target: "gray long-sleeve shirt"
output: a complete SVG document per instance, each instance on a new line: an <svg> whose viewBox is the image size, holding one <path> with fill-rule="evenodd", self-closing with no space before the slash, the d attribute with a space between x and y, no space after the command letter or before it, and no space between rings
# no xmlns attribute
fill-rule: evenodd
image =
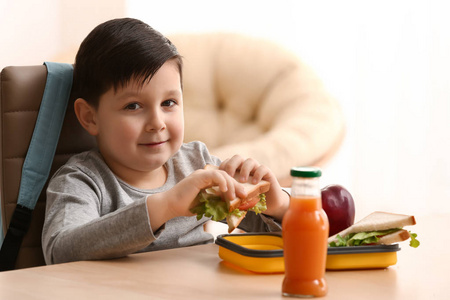
<svg viewBox="0 0 450 300"><path fill-rule="evenodd" d="M210 155L205 145L200 142L192 142L184 145L165 165L168 176L165 184L157 189L143 190L129 185L115 176L108 167L97 150L92 150L74 156L54 174L47 189L46 216L43 230L42 241L44 256L47 264L81 260L104 259L124 256L136 252L157 250L203 244L213 242L213 236L203 231L203 224L209 219L205 217L198 221L195 217L178 217L170 220L154 233L151 229L151 222L147 210L147 196L168 190L195 170L202 168L207 164L220 165L220 159ZM266 231L280 228L269 218L249 212L240 227L247 231Z"/></svg>

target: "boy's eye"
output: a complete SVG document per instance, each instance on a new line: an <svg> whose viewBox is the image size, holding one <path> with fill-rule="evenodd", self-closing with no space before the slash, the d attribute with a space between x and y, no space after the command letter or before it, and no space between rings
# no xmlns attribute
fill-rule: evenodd
<svg viewBox="0 0 450 300"><path fill-rule="evenodd" d="M140 108L140 105L137 103L132 103L128 104L125 108L125 110L136 110Z"/></svg>
<svg viewBox="0 0 450 300"><path fill-rule="evenodd" d="M171 107L177 104L177 102L175 100L171 99L163 101L161 105L163 106L170 107Z"/></svg>

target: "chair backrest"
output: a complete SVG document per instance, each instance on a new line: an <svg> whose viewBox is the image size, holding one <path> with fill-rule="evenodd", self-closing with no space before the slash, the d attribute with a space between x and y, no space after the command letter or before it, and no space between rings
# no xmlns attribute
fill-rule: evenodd
<svg viewBox="0 0 450 300"><path fill-rule="evenodd" d="M23 164L34 129L46 82L47 70L43 64L39 66L7 67L0 72L0 164L0 195L3 232L6 232L16 205L17 201ZM73 105L69 104L67 110L51 171L50 176L72 155L90 149L95 146L95 139L88 134L79 124L73 110ZM22 268L45 265L41 244L41 235L45 213L45 186L33 213L30 229L24 238L17 258L16 269Z"/></svg>

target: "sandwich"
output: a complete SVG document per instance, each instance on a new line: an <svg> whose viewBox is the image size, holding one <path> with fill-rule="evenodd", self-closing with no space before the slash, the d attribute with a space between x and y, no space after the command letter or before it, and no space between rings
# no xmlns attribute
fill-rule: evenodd
<svg viewBox="0 0 450 300"><path fill-rule="evenodd" d="M256 184L251 184L251 176L246 183L242 183L246 192L247 196L245 199L237 198L231 200L227 199L217 186L210 187L202 190L194 200L190 210L193 213L197 214L197 220L200 220L203 216L208 217L215 221L221 221L225 219L228 225L228 232L230 233L237 228L240 223L247 213L247 211L252 211L258 214L266 210L267 209L265 197L265 193L270 190L270 184L268 181L262 180ZM205 169L219 168L217 166L207 165Z"/></svg>
<svg viewBox="0 0 450 300"><path fill-rule="evenodd" d="M358 246L367 245L378 245L382 244L386 245L404 241L410 239L410 246L417 248L421 243L416 239L417 235L406 230L402 227L407 226L415 225L416 223L414 216L383 212L374 212L351 226L328 238L328 245L331 247Z"/></svg>

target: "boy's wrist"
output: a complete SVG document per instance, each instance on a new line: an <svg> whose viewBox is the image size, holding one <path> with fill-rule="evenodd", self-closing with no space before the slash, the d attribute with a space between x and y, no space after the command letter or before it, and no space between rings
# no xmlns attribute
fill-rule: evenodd
<svg viewBox="0 0 450 300"><path fill-rule="evenodd" d="M154 232L170 219L172 218L166 201L164 196L165 192L147 196L147 211L150 221L151 228Z"/></svg>
<svg viewBox="0 0 450 300"><path fill-rule="evenodd" d="M282 189L280 189L280 191L274 196L276 197L278 201L276 201L277 203L276 207L272 207L267 210L266 210L265 214L266 214L276 219L281 221L283 217L289 206L290 197L288 193Z"/></svg>

